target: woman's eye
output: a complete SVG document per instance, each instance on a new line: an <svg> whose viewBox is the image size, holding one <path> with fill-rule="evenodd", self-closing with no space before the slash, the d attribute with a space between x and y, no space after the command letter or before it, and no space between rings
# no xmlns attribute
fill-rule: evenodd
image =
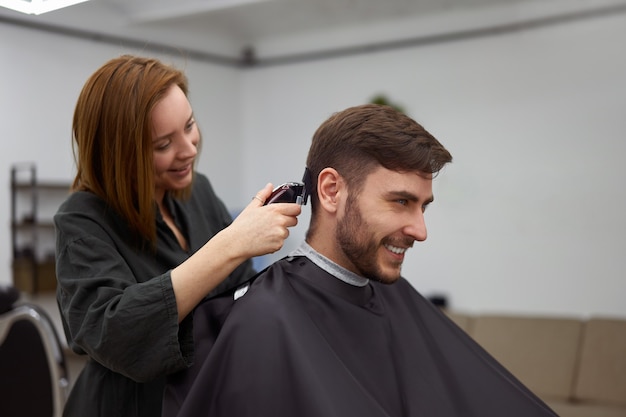
<svg viewBox="0 0 626 417"><path fill-rule="evenodd" d="M163 142L155 145L155 149L159 151L166 150L170 145L170 143L168 142Z"/></svg>
<svg viewBox="0 0 626 417"><path fill-rule="evenodd" d="M193 128L195 124L195 120L193 119L191 120L190 120L188 124L186 126L186 130L188 130L188 131L192 129Z"/></svg>

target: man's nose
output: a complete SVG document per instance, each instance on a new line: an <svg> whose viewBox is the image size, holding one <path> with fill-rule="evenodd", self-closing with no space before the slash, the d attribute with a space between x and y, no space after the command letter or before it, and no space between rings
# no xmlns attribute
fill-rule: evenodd
<svg viewBox="0 0 626 417"><path fill-rule="evenodd" d="M427 230L424 215L421 210L417 215L413 217L412 222L405 227L404 232L406 235L411 236L414 240L419 241L425 241L427 238Z"/></svg>

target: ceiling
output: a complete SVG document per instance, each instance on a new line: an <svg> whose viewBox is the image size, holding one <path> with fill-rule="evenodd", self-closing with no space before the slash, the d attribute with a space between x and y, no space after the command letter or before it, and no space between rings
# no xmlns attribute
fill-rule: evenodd
<svg viewBox="0 0 626 417"><path fill-rule="evenodd" d="M296 39L309 33L328 34L351 27L369 28L370 35L379 27L378 38L383 38L395 29L398 36L408 36L410 27L414 30L428 19L444 16L470 16L475 19L478 14L483 14L483 24L497 25L503 16L511 16L511 10L518 17L522 14L535 18L540 7L544 16L619 7L622 11L626 5L626 0L241 0L91 0L80 4L37 16L25 15L0 7L0 23L24 25L31 28L53 31L107 41L127 40L146 45L154 44L219 56L239 57L246 46L258 47L270 41ZM362 34L354 37L366 41ZM399 30L404 22L405 30Z"/></svg>

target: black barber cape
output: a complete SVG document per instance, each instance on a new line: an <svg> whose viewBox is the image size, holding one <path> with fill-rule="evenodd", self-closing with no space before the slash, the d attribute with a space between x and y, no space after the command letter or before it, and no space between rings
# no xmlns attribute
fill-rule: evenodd
<svg viewBox="0 0 626 417"><path fill-rule="evenodd" d="M366 287L355 287L340 281L304 257L282 259L256 278L245 295L233 302L233 294L216 298L204 304L195 314L196 327L203 323L207 333L203 341L205 345L196 352L197 363L189 370L171 377L165 392L164 417L419 417L512 417L557 416L549 408L458 327L403 279L391 285L370 282Z"/></svg>

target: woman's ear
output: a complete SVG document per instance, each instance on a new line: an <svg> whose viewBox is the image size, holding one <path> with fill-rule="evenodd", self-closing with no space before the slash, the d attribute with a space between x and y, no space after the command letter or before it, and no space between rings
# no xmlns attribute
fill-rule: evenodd
<svg viewBox="0 0 626 417"><path fill-rule="evenodd" d="M334 168L325 168L320 173L318 177L318 185L317 190L321 208L330 213L336 213L339 205L341 193L343 192L344 182L339 173Z"/></svg>

